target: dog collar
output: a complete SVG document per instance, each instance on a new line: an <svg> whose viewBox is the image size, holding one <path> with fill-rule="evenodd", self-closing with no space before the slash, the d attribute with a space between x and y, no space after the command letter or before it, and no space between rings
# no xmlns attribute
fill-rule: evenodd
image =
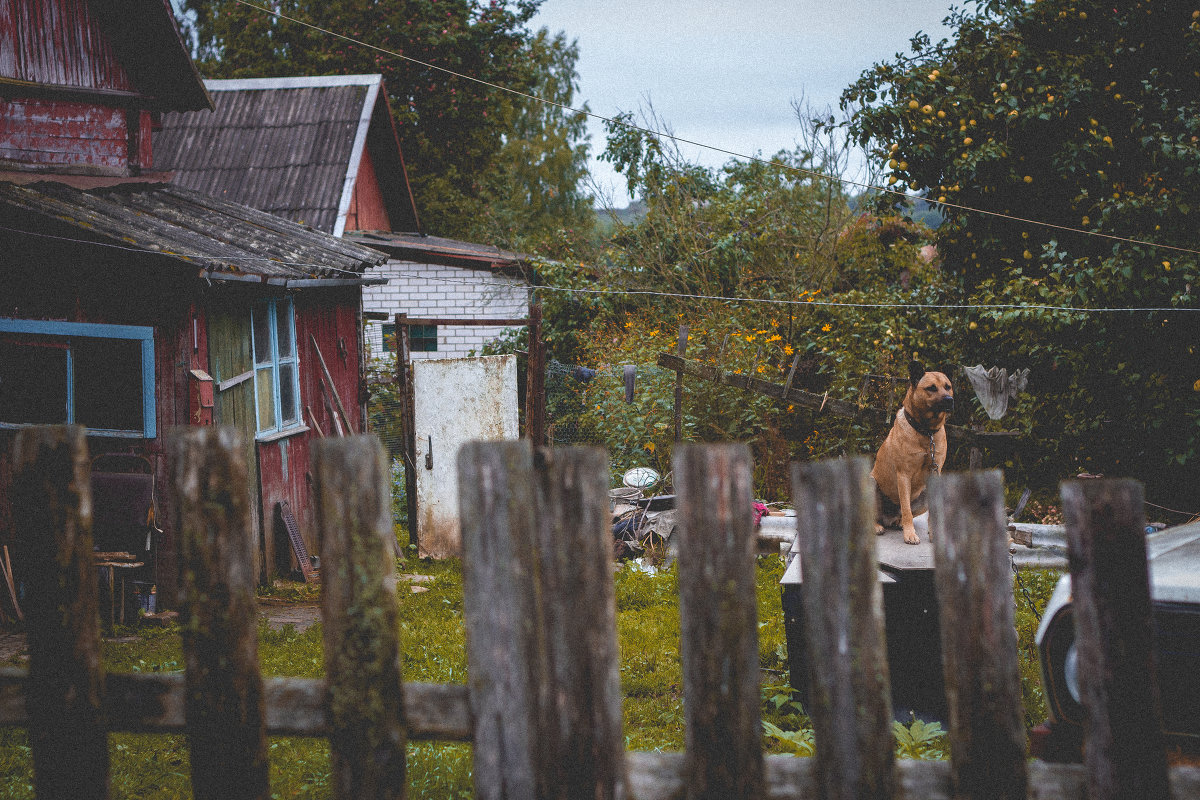
<svg viewBox="0 0 1200 800"><path fill-rule="evenodd" d="M923 427L902 408L900 410L903 414L911 427L919 434L928 438L932 439L934 434L933 430Z"/></svg>
<svg viewBox="0 0 1200 800"><path fill-rule="evenodd" d="M916 421L903 408L899 409L912 428L919 434L928 438L929 444L929 449L928 453L932 471L936 475L940 472L935 455L935 449L934 434L932 430L923 428L916 423Z"/></svg>

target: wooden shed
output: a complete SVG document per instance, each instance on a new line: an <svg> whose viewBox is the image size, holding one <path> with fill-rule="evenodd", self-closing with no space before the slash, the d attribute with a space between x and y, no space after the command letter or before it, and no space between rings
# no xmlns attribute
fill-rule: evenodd
<svg viewBox="0 0 1200 800"><path fill-rule="evenodd" d="M243 434L255 505L253 517L263 580L289 568L289 549L276 517L284 504L294 512L299 533L314 553L308 474L308 442L339 424L362 431L361 291L366 268L385 262L384 254L228 200L172 185L154 167L150 131L161 111L209 108L208 94L194 70L166 0L129 0L118 15L114 3L79 0L17 0L0 13L0 273L5 289L0 294L0 540L10 537L9 456L14 432L25 425L67 422L85 425L96 471L129 471L119 463L145 465L152 489L153 520L140 511L142 529L127 541L144 565L138 577L158 583L160 602L170 605L176 580L162 434L173 425L233 424Z"/></svg>

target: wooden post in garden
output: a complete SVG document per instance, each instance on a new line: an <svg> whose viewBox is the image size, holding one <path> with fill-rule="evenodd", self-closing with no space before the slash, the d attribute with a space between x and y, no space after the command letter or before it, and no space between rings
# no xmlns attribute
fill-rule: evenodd
<svg viewBox="0 0 1200 800"><path fill-rule="evenodd" d="M681 646L686 734L684 766L686 800L752 800L766 795L761 743L760 688L755 587L756 542L752 513L752 459L744 445L683 445L674 456L675 483L679 500L678 516Z"/></svg>
<svg viewBox="0 0 1200 800"><path fill-rule="evenodd" d="M545 376L546 365L542 326L542 308L540 303L532 299L529 306L527 375L526 379L526 419L527 435L534 447L542 447L545 443L546 411Z"/></svg>
<svg viewBox="0 0 1200 800"><path fill-rule="evenodd" d="M1090 800L1115 800L1121 798L1164 800L1169 796L1167 764L1162 729L1162 713L1153 645L1154 624L1150 598L1144 527L1143 488L1137 481L1105 479L1063 482L1061 489L1071 577L1078 660L1078 684L1084 709L1084 759Z"/></svg>
<svg viewBox="0 0 1200 800"><path fill-rule="evenodd" d="M85 432L81 426L32 427L17 432L13 443L11 497L14 533L27 594L24 599L30 661L25 700L37 798L107 798L109 783L109 756L102 708L104 677L100 661L96 575L93 560L90 480Z"/></svg>
<svg viewBox="0 0 1200 800"><path fill-rule="evenodd" d="M938 606L948 611L940 615L944 674L949 716L952 784L957 797L978 800L1023 800L1026 796L1026 742L1018 665L1011 568L1008 555L1002 474L998 471L949 473L930 478L930 533L935 553Z"/></svg>
<svg viewBox="0 0 1200 800"><path fill-rule="evenodd" d="M414 404L410 365L410 333L406 314L397 312L395 319L397 388L401 405L403 466L404 474L407 524L409 532L409 544L414 547L419 547L419 536L418 532L415 463L415 439Z"/></svg>
<svg viewBox="0 0 1200 800"><path fill-rule="evenodd" d="M190 427L171 430L166 440L173 522L177 542L180 596L180 618L186 677L185 711L189 732L193 794L197 800L270 798L263 689L257 654L257 548L253 535L248 480L240 433L229 427Z"/></svg>
<svg viewBox="0 0 1200 800"><path fill-rule="evenodd" d="M682 441L682 415L683 393L683 370L676 370L676 376L674 396L674 442L677 444ZM680 359L685 358L689 329L687 325L680 324L677 345L677 354Z"/></svg>
<svg viewBox="0 0 1200 800"><path fill-rule="evenodd" d="M322 612L334 796L346 800L390 800L406 797L406 735L399 641L399 616L386 457L378 439L372 435L314 441L312 459L316 517L322 564Z"/></svg>
<svg viewBox="0 0 1200 800"><path fill-rule="evenodd" d="M813 678L810 693L810 713L816 742L814 765L817 786L825 800L887 800L895 792L892 713L882 597L876 557L874 528L875 500L870 461L862 457L792 465L793 497L796 505L802 576L806 645Z"/></svg>

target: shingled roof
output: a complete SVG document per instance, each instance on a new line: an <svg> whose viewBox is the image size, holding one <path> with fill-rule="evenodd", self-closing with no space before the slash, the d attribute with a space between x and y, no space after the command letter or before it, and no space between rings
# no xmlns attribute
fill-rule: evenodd
<svg viewBox="0 0 1200 800"><path fill-rule="evenodd" d="M247 280L292 286L338 283L375 283L379 279L363 278L363 271L386 261L387 254L307 228L246 206L211 198L180 187L159 183L137 182L82 190L59 182L46 181L24 184L0 182L0 237L12 233L74 239L155 254L190 266L200 276L218 280Z"/></svg>
<svg viewBox="0 0 1200 800"><path fill-rule="evenodd" d="M173 184L251 207L339 236L343 233L358 170L365 148L369 148L393 230L419 231L419 225L380 74L314 77L214 80L204 82L216 108L213 113L165 113L162 128L154 137L155 169L174 171Z"/></svg>

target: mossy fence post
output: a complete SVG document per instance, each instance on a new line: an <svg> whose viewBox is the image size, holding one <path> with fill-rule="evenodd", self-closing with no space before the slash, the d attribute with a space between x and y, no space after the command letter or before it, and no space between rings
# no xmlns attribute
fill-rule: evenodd
<svg viewBox="0 0 1200 800"><path fill-rule="evenodd" d="M1071 555L1088 749L1084 766L1024 762L999 473L946 474L930 484L950 718L951 762L894 761L866 461L855 459L798 466L793 474L806 595L820 599L806 614L814 685L815 759L762 755L749 451L735 445L682 447L675 463L681 540L679 563L686 753L626 753L622 735L606 456L589 449L533 450L528 441L470 444L459 455L469 687L401 683L395 575L384 468L378 442L365 436L323 441L313 452L322 548L328 678L260 678L253 629L254 544L248 535L246 482L234 433L215 429L176 431L167 438L173 532L180 548L187 674L105 674L101 670L85 434L80 428L34 427L15 434L11 463L13 520L27 594L30 668L0 668L0 725L29 728L38 798L108 796L108 731L188 734L195 796L258 797L268 794L261 748L264 734L329 738L336 798L396 798L405 795L405 741L412 739L474 742L476 797L639 800L693 797L1000 799L1134 798L1200 800L1200 768L1166 766L1156 695L1140 486L1131 482L1066 483L1063 493Z"/></svg>

